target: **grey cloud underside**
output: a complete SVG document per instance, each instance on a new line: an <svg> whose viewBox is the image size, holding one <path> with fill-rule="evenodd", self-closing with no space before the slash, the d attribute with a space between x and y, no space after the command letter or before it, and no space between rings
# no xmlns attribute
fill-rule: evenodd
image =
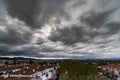
<svg viewBox="0 0 120 80"><path fill-rule="evenodd" d="M66 27L62 29L58 29L57 32L56 34L56 32L52 32L52 36L49 37L50 40L55 41L61 41L65 43L66 44L70 44L70 45L78 42L89 43L91 39L92 40L95 36L96 37L100 35L104 35L102 36L106 35L108 36L112 34L117 33L120 28L120 24L118 23L106 23L107 19L110 15L111 14L115 11L115 10L116 9L104 12L100 12L96 13L95 11L90 12L92 11L83 14L80 18L81 22L84 24L86 24L86 26L82 26L72 25L66 28ZM108 31L104 32L104 33L100 31L93 31L93 29L99 30L100 28L104 27L108 29ZM90 28L90 31L86 31L86 28Z"/></svg>
<svg viewBox="0 0 120 80"><path fill-rule="evenodd" d="M17 31L10 29L8 29L8 33L1 33L0 36L1 37L3 38L0 38L0 43L5 44L15 45L19 45L23 44L28 43L28 42L30 38L29 39L30 34L24 34L24 35L17 32Z"/></svg>
<svg viewBox="0 0 120 80"><path fill-rule="evenodd" d="M88 12L83 14L80 18L80 20L83 21L81 22L86 24L90 27L94 27L99 29L99 28L103 26L101 25L104 25L106 23L107 19L110 15L111 13L115 11L115 9L107 11L103 12L99 12L91 11Z"/></svg>
<svg viewBox="0 0 120 80"><path fill-rule="evenodd" d="M61 0L63 1L59 0L48 0L50 1L46 0L22 0L18 1L14 0L8 1L10 0L5 0L5 4L6 2L8 6L7 9L9 14L13 17L15 17L21 20L25 21L25 23L29 26L33 28L40 28L43 24L44 26L44 23L48 22L49 19L55 15L59 15L58 16L62 14L63 15L65 15L65 13L63 9L62 10L62 5L64 5L64 2L67 0ZM41 14L41 18L40 19L36 19L40 16Z"/></svg>
<svg viewBox="0 0 120 80"><path fill-rule="evenodd" d="M100 58L117 57L115 56L120 50L120 35L120 7L118 4L120 1L118 0L64 0L1 0L0 3L0 55L3 56L18 56L39 57L56 57L77 58Z"/></svg>
<svg viewBox="0 0 120 80"><path fill-rule="evenodd" d="M35 15L37 15L35 12L36 6L38 2L38 0L33 0L35 1L31 0L20 0L18 1L14 0L8 1L10 0L5 0L5 3L7 3L7 8L8 12L12 17L16 17L20 19L21 20L25 21L26 23L26 24L34 26L38 26L37 25L35 22L35 18L34 20Z"/></svg>

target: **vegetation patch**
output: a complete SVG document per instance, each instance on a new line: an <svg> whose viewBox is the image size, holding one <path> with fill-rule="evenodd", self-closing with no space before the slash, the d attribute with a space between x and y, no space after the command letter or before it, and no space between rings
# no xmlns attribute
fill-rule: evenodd
<svg viewBox="0 0 120 80"><path fill-rule="evenodd" d="M97 73L99 72L93 64L87 62L83 62L71 60L65 60L60 63L60 67L59 72L61 74L60 78L61 76L61 80L107 80L107 78L103 76L101 76Z"/></svg>

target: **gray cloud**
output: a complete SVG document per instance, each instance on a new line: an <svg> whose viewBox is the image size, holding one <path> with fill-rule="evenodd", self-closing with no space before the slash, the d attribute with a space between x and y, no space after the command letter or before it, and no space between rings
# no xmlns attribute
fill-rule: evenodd
<svg viewBox="0 0 120 80"><path fill-rule="evenodd" d="M79 42L84 42L82 43L87 42L89 43L89 39L90 40L97 36L102 35L110 35L108 34L112 31L110 30L104 33L101 31L98 30L102 27L103 27L107 20L107 18L111 15L109 14L113 14L111 13L115 11L113 10L109 10L111 11L102 12L98 12L96 13L95 11L93 12L94 11L90 12L92 11L83 14L80 18L80 19L84 25L85 24L87 25L85 26L80 26L72 25L68 27L66 27L62 29L58 29L57 32L56 34L56 32L52 32L52 37L51 35L49 39L53 41L61 41L65 43L66 44L73 44ZM108 25L109 27L106 28L111 28L113 27L110 23L110 25L110 27L108 23L107 27ZM119 26L112 24L117 28L119 28ZM85 29L90 28L90 30L88 31ZM96 29L96 31L93 30Z"/></svg>
<svg viewBox="0 0 120 80"><path fill-rule="evenodd" d="M0 43L6 44L17 45L25 44L29 42L29 40L30 34L21 34L14 30L10 29L9 28L7 33L1 33L0 36Z"/></svg>
<svg viewBox="0 0 120 80"><path fill-rule="evenodd" d="M63 15L68 16L66 15L65 14L65 13L63 9L63 6L66 1L67 0L61 0L63 1L57 0L51 0L47 1L43 0L22 0L18 1L14 0L8 1L10 0L5 0L5 2L7 5L7 9L9 14L13 17L15 17L21 20L25 21L25 23L29 26L33 28L39 28L45 24L46 22L47 24L50 18L51 20L51 17L55 16L55 15L59 17L59 16Z"/></svg>
<svg viewBox="0 0 120 80"><path fill-rule="evenodd" d="M86 39L82 38L84 37L84 33L82 28L74 26L69 28L64 28L57 31L57 33L56 35L54 31L52 34L53 34L49 39L53 41L61 41L65 43L66 44L72 44L80 41L81 42L86 42Z"/></svg>
<svg viewBox="0 0 120 80"><path fill-rule="evenodd" d="M109 28L109 34L113 34L117 33L120 29L120 23L114 22L110 23L108 23L107 22L106 27Z"/></svg>
<svg viewBox="0 0 120 80"><path fill-rule="evenodd" d="M111 14L116 10L114 9L112 10L111 10L103 12L90 11L82 15L80 19L83 23L87 24L89 27L93 27L98 28L103 26L101 25L104 25L106 23L107 19L110 15Z"/></svg>
<svg viewBox="0 0 120 80"><path fill-rule="evenodd" d="M37 25L35 22L34 16L38 14L35 13L36 6L38 2L38 0L33 0L35 1L31 0L22 0L18 1L14 0L8 1L10 0L5 0L5 1L7 5L7 9L9 14L13 17L19 18L21 20L25 21L27 25L32 26L30 25L34 26L38 26Z"/></svg>

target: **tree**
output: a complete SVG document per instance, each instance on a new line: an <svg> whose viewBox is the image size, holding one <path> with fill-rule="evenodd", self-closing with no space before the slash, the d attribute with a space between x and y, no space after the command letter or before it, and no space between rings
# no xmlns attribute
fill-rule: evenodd
<svg viewBox="0 0 120 80"><path fill-rule="evenodd" d="M6 62L4 64L8 66L8 61L4 61Z"/></svg>
<svg viewBox="0 0 120 80"><path fill-rule="evenodd" d="M13 64L16 65L16 60L14 58Z"/></svg>

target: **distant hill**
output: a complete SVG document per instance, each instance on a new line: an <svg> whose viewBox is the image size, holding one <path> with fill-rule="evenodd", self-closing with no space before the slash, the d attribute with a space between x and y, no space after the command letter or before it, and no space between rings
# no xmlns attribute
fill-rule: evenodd
<svg viewBox="0 0 120 80"><path fill-rule="evenodd" d="M109 58L97 59L93 59L79 58L68 59L66 58L39 58L41 59L37 58L33 58L21 57L0 57L0 60L3 60L1 59L6 60L67 60L65 59L69 60L73 60L84 61L89 61L87 62L92 61L120 61L120 58Z"/></svg>
<svg viewBox="0 0 120 80"><path fill-rule="evenodd" d="M32 58L19 57L11 57L13 58L7 57L0 57L0 59L7 60L36 60Z"/></svg>

